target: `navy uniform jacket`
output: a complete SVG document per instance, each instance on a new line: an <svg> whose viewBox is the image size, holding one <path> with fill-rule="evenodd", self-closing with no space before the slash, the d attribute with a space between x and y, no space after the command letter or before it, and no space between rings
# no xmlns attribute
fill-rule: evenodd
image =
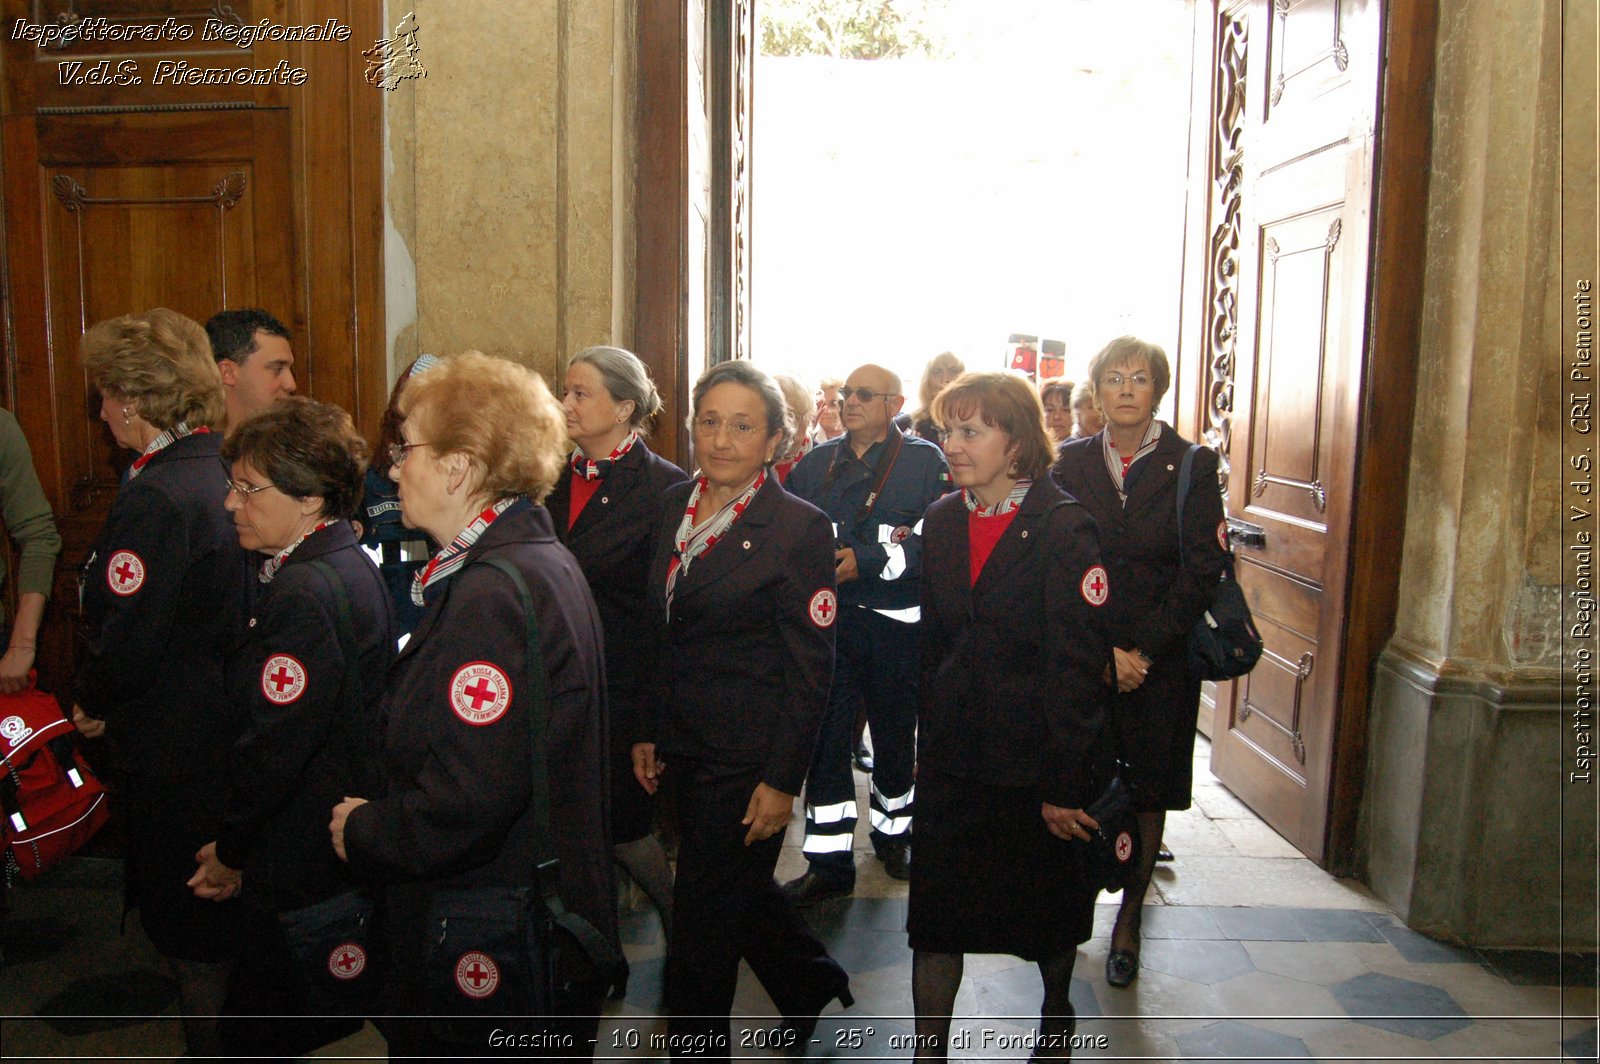
<svg viewBox="0 0 1600 1064"><path fill-rule="evenodd" d="M141 472L119 491L83 575L83 605L89 642L74 679L74 699L88 716L106 721L105 735L125 770L136 775L170 777L221 774L244 715L226 696L225 658L240 642L250 611L257 567L255 558L242 549L224 502L228 487L218 433L198 433L179 439L155 454Z"/></svg>
<svg viewBox="0 0 1600 1064"><path fill-rule="evenodd" d="M616 944L615 896L607 808L606 709L600 626L588 586L572 555L555 538L547 511L522 499L499 516L470 549L464 566L442 584L428 588L428 610L395 660L382 703L385 795L351 811L344 836L351 865L364 878L388 885L385 898L400 957L416 959L431 892L434 887L517 887L532 885L536 860L530 823L529 668L544 669L549 703L546 730L551 845L560 862L559 891L562 902ZM487 560L504 558L525 576L537 615L542 661L526 661L526 617L516 586Z"/></svg>
<svg viewBox="0 0 1600 1064"><path fill-rule="evenodd" d="M905 436L903 449L867 521L857 528L854 522L877 480L878 464L883 458L890 440L873 444L861 459L855 457L847 434L818 445L797 464L785 484L789 491L823 510L836 527L838 545L854 549L859 577L840 586L839 593L843 605L895 610L917 607L919 600L918 582L922 572L922 518L929 504L950 490L948 468L940 447L913 436Z"/></svg>
<svg viewBox="0 0 1600 1064"><path fill-rule="evenodd" d="M361 520L364 530L359 543L378 566L391 595L398 631L402 633L410 632L421 618L423 607L416 605L411 597L411 587L416 573L424 568L437 547L422 530L406 528L402 519L397 486L386 473L369 468L364 476Z"/></svg>
<svg viewBox="0 0 1600 1064"><path fill-rule="evenodd" d="M1135 464L1125 508L1120 502L1104 460L1101 434L1063 444L1051 476L1092 514L1100 530L1104 558L1115 593L1110 604L1112 645L1125 649L1138 648L1154 661L1146 683L1182 670L1169 667L1186 659L1187 635L1214 600L1225 560L1221 537L1225 519L1218 484L1218 456L1207 447L1196 453L1183 519L1183 557L1180 563L1176 505L1177 475L1190 443L1164 425L1154 451Z"/></svg>
<svg viewBox="0 0 1600 1064"><path fill-rule="evenodd" d="M347 795L376 795L381 781L375 756L381 696L395 646L395 625L389 593L375 565L359 548L350 522L338 521L306 538L259 594L245 645L231 667L235 704L248 708L250 723L233 752L229 794L216 840L218 858L229 867L243 869L249 898L282 911L307 906L355 887L355 878L332 850L327 831L330 810ZM338 634L338 612L333 589L311 562L319 560L330 566L345 591L359 663L352 693L345 688L347 659Z"/></svg>
<svg viewBox="0 0 1600 1064"><path fill-rule="evenodd" d="M1042 801L1077 809L1091 802L1106 782L1098 756L1110 694L1103 675L1111 658L1105 585L1094 519L1046 477L1034 483L973 585L970 579L968 511L959 494L946 495L929 509L923 538L927 575L923 582L918 761L947 774L995 786L1036 788ZM1114 603L1118 588L1112 580L1108 594Z"/></svg>
<svg viewBox="0 0 1600 1064"><path fill-rule="evenodd" d="M638 442L613 466L572 527L568 528L573 473L570 463L546 502L557 537L571 550L588 581L601 617L607 651L606 673L611 732L631 743L638 732L641 650L648 642L649 615L648 572L662 518L663 495L666 489L687 479L683 471Z"/></svg>
<svg viewBox="0 0 1600 1064"><path fill-rule="evenodd" d="M729 775L756 769L766 784L789 795L798 794L810 762L832 679L836 601L832 534L826 515L789 494L772 474L722 539L677 580L670 621L666 619L666 575L692 483L678 485L668 491L649 579L651 617L657 621L650 692L645 704L655 712L642 741L654 741L667 764L677 755Z"/></svg>

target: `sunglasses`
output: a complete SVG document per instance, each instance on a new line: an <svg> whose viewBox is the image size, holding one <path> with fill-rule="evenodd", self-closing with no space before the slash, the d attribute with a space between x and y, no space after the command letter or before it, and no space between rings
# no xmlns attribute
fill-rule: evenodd
<svg viewBox="0 0 1600 1064"><path fill-rule="evenodd" d="M869 402L875 398L890 398L897 397L899 393L875 392L868 388L862 387L854 389L841 389L839 397L833 401L835 406L843 406L846 400L853 395L860 402L864 404Z"/></svg>

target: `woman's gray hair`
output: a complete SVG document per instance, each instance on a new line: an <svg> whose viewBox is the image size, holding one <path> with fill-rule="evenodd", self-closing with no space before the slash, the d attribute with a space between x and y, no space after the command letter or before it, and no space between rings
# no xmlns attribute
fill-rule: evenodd
<svg viewBox="0 0 1600 1064"><path fill-rule="evenodd" d="M772 377L745 360L730 360L715 365L702 374L692 390L691 413L686 423L691 435L704 397L712 388L725 383L739 384L754 391L761 397L767 412L768 436L776 434L779 438L774 453L775 458L788 454L794 438L794 424L782 392Z"/></svg>
<svg viewBox="0 0 1600 1064"><path fill-rule="evenodd" d="M644 435L649 421L662 409L663 403L647 369L639 358L628 350L619 347L600 345L584 349L570 360L569 365L586 364L593 366L600 375L605 388L615 402L632 401L635 405L630 418L630 427Z"/></svg>

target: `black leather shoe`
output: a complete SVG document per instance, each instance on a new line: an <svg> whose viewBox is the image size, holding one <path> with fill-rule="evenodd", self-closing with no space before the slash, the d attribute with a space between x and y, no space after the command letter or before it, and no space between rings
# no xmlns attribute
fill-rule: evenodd
<svg viewBox="0 0 1600 1064"><path fill-rule="evenodd" d="M858 740L854 746L852 758L854 766L857 770L866 773L872 773L875 764L874 757L863 741Z"/></svg>
<svg viewBox="0 0 1600 1064"><path fill-rule="evenodd" d="M1114 988L1125 988L1133 982L1139 970L1139 959L1136 951L1112 949L1107 959L1105 969L1107 983Z"/></svg>
<svg viewBox="0 0 1600 1064"><path fill-rule="evenodd" d="M886 843L876 848L877 856L883 861L886 873L892 878L899 880L909 880L911 856L909 844Z"/></svg>
<svg viewBox="0 0 1600 1064"><path fill-rule="evenodd" d="M1157 862L1164 863L1170 863L1175 861L1175 855L1167 846L1163 845L1158 849Z"/></svg>
<svg viewBox="0 0 1600 1064"><path fill-rule="evenodd" d="M785 884L780 888L796 907L807 907L837 898L848 897L853 894L853 885L843 885L831 882L811 870Z"/></svg>

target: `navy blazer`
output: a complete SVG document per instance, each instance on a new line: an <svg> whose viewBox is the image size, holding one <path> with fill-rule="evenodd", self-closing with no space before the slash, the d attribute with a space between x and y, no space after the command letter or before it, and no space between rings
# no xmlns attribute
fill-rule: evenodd
<svg viewBox="0 0 1600 1064"><path fill-rule="evenodd" d="M1045 477L1034 483L973 584L970 578L969 513L959 492L936 501L925 516L918 760L944 773L995 786L1036 788L1042 802L1079 809L1094 798L1105 782L1098 755L1110 696L1104 673L1111 660L1106 599L1096 525L1086 511ZM1118 590L1112 581L1108 595L1114 601Z"/></svg>
<svg viewBox="0 0 1600 1064"><path fill-rule="evenodd" d="M641 696L641 648L649 643L648 573L662 516L663 495L668 488L686 480L686 474L674 464L653 453L639 440L613 467L569 530L572 472L570 462L546 502L556 535L571 550L588 581L600 614L605 639L607 692L612 733L631 742L638 732L638 707Z"/></svg>
<svg viewBox="0 0 1600 1064"><path fill-rule="evenodd" d="M551 845L560 862L559 892L562 902L616 944L615 892L609 839L606 710L600 625L586 581L571 554L556 540L547 511L522 499L500 515L469 550L463 567L441 585L429 586L427 611L394 662L384 696L382 757L386 794L352 811L344 832L351 866L367 879L388 885L386 900L400 936L414 936L400 949L415 957L433 887L531 886L537 857L530 818L529 668L544 671L549 702L545 734ZM525 577L537 616L542 660L527 661L526 616L516 585L488 560L505 559Z"/></svg>
<svg viewBox="0 0 1600 1064"><path fill-rule="evenodd" d="M356 881L331 848L327 827L330 810L348 795L375 795L381 779L375 757L384 679L395 653L396 625L391 597L379 570L358 545L351 523L339 520L305 538L259 595L246 644L231 666L234 703L248 708L250 723L233 751L229 791L216 841L218 859L230 867L243 869L251 898L280 910L304 907L351 889ZM358 662L352 690L346 687L347 651L340 643L336 592L311 562L326 563L344 590Z"/></svg>
<svg viewBox="0 0 1600 1064"><path fill-rule="evenodd" d="M837 610L832 527L822 511L788 493L772 474L723 538L709 551L697 558L676 583L670 621L666 617L666 577L692 481L668 491L649 578L650 616L656 621L648 706L654 711L644 741L654 741L668 766L675 754L728 774L758 769L762 781L781 792L797 795L804 780L826 706L833 673L834 631Z"/></svg>
<svg viewBox="0 0 1600 1064"><path fill-rule="evenodd" d="M1202 447L1195 457L1182 525L1182 559L1176 513L1178 473L1190 443L1164 425L1154 451L1136 463L1126 505L1120 503L1103 455L1102 434L1064 443L1051 473L1054 480L1092 514L1100 530L1103 558L1111 576L1111 614L1113 645L1125 649L1138 648L1154 661L1150 676L1183 674L1169 664L1186 662L1187 635L1214 601L1225 562L1223 539L1226 525L1218 478L1219 459L1215 451Z"/></svg>
<svg viewBox="0 0 1600 1064"><path fill-rule="evenodd" d="M127 773L164 777L221 774L245 717L227 696L226 659L242 638L256 586L257 558L242 549L224 502L230 487L220 456L220 433L186 435L155 454L138 475L121 487L82 575L82 602L89 642L72 684L75 701L89 717L105 720L105 735Z"/></svg>

